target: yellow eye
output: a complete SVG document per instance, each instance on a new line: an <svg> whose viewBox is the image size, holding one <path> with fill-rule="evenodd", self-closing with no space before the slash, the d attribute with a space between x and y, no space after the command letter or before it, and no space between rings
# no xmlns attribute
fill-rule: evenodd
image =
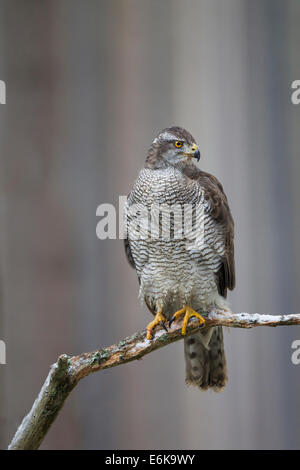
<svg viewBox="0 0 300 470"><path fill-rule="evenodd" d="M184 144L180 141L176 141L174 145L175 145L176 148L181 148L183 145Z"/></svg>

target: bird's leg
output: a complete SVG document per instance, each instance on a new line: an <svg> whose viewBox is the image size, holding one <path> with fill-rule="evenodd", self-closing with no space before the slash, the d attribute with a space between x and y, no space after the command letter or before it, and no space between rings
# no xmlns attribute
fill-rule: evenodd
<svg viewBox="0 0 300 470"><path fill-rule="evenodd" d="M184 314L184 316L182 328L182 335L185 335L189 319L193 316L197 317L200 321L201 325L205 323L205 319L197 312L191 308L192 307L188 305L186 306L180 310L179 310L174 314L169 323L169 327L172 323L172 322L182 315Z"/></svg>
<svg viewBox="0 0 300 470"><path fill-rule="evenodd" d="M157 325L161 324L166 331L168 331L167 330L164 324L166 321L166 319L162 313L162 311L158 311L160 312L156 313L154 320L147 325L147 334L146 336L148 340L151 340L152 338L152 331Z"/></svg>

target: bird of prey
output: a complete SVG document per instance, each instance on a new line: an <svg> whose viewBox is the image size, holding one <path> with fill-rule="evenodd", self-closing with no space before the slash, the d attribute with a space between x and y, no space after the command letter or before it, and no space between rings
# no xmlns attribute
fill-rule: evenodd
<svg viewBox="0 0 300 470"><path fill-rule="evenodd" d="M195 140L189 132L180 127L171 127L161 131L152 142L144 165L127 199L126 207L127 221L127 234L124 241L126 255L129 262L136 270L140 287L140 295L155 318L147 325L147 339L151 340L155 332L155 327L160 324L165 327L173 321L184 315L182 332L184 336L190 316L198 317L203 326L199 333L184 338L184 347L186 366L186 383L196 386L203 390L212 389L220 392L227 383L227 369L223 341L222 327L205 327L205 318L200 314L216 308L227 310L228 306L226 301L227 289L232 290L235 286L234 240L234 223L222 185L214 176L199 169L196 163L201 157ZM186 220L180 226L180 237L175 229L174 207L178 208L192 207L188 217L194 222L191 226L194 231L197 219L203 230L203 243L197 243L184 232ZM162 214L153 210L153 206L170 210L170 237L162 236ZM156 236L152 236L152 215L159 214L155 219L159 221ZM194 216L196 210L201 214L198 218ZM139 224L133 222L139 220Z"/></svg>

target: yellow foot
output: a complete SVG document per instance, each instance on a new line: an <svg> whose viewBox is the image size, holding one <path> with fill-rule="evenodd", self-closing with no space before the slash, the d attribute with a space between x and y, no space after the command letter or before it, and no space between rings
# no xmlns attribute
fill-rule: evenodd
<svg viewBox="0 0 300 470"><path fill-rule="evenodd" d="M150 340L152 339L152 331L156 326L160 324L166 329L165 325L163 324L166 322L166 318L164 316L161 312L158 312L155 317L154 320L147 325L147 339Z"/></svg>
<svg viewBox="0 0 300 470"><path fill-rule="evenodd" d="M182 335L185 335L189 319L193 316L197 317L200 321L201 325L205 323L205 319L198 313L189 306L187 306L182 309L176 312L171 319L169 324L171 325L171 323L179 317L184 314L183 324L182 329Z"/></svg>

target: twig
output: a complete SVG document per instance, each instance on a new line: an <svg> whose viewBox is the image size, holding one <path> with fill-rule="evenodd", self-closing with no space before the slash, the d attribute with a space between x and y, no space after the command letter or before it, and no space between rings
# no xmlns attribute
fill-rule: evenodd
<svg viewBox="0 0 300 470"><path fill-rule="evenodd" d="M146 330L128 337L116 344L100 350L71 357L64 354L59 357L57 362L52 366L44 384L28 415L24 418L9 446L9 450L29 450L38 449L46 434L63 405L66 398L81 379L96 371L113 367L138 359L155 350L182 339L181 328L181 322L174 322L167 332L159 326L156 330L152 341L146 340ZM230 312L212 311L206 317L205 327L216 326L222 326L242 328L250 328L258 326L269 326L300 325L300 314L275 316L243 313L234 314ZM197 319L192 318L188 326L186 336L197 333L201 328Z"/></svg>

